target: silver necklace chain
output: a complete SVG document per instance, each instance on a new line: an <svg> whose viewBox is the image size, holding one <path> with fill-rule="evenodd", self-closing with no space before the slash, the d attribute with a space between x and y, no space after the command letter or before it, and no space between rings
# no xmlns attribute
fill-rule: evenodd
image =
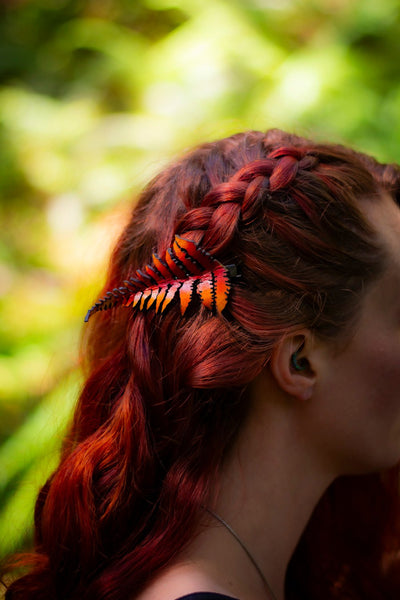
<svg viewBox="0 0 400 600"><path fill-rule="evenodd" d="M269 584L262 571L253 557L245 545L242 541L237 534L228 523L217 514L210 509L206 507L206 511L210 514L226 528L236 540L240 545L257 571L259 575L262 580L264 585L272 599L276 600L276 597L273 592Z"/></svg>

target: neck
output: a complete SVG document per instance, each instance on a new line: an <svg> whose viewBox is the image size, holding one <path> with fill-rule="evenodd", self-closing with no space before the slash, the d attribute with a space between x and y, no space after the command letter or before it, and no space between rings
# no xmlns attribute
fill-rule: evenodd
<svg viewBox="0 0 400 600"><path fill-rule="evenodd" d="M232 527L257 563L277 600L284 600L285 575L289 561L303 531L319 499L334 477L318 460L310 448L306 433L291 401L263 399L251 414L231 455L227 461L223 470L217 502L211 508ZM219 574L229 574L226 590L233 596L249 599L272 598L266 589L259 574L239 544L221 524L213 520L188 549L188 554L195 562L208 568L213 579L217 580Z"/></svg>

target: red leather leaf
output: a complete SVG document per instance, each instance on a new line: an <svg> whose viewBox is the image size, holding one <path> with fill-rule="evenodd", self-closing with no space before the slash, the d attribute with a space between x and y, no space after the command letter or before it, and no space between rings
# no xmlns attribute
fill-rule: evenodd
<svg viewBox="0 0 400 600"><path fill-rule="evenodd" d="M165 262L160 259L157 254L152 255L153 259L153 263L155 267L165 279L171 279L173 276L173 274L169 269Z"/></svg>
<svg viewBox="0 0 400 600"><path fill-rule="evenodd" d="M139 269L135 272L137 278L143 283L145 287L146 287L152 284L153 283L151 278L146 274L144 273Z"/></svg>
<svg viewBox="0 0 400 600"><path fill-rule="evenodd" d="M210 255L197 246L194 242L181 237L175 234L175 239L178 245L183 249L194 259L206 270L211 270L216 267L220 263Z"/></svg>
<svg viewBox="0 0 400 600"><path fill-rule="evenodd" d="M181 279L186 278L186 273L183 268L182 268L177 264L177 260L174 256L170 247L166 252L165 257L169 269L173 274L176 277Z"/></svg>
<svg viewBox="0 0 400 600"><path fill-rule="evenodd" d="M173 243L173 251L175 255L184 266L188 273L192 275L200 275L203 273L204 269L193 260L185 249L181 248L178 244L176 238L179 236L175 236L175 239Z"/></svg>
<svg viewBox="0 0 400 600"><path fill-rule="evenodd" d="M131 293L136 291L142 287L142 283L135 278L131 276L128 280L124 280L123 283L125 285L129 292L131 292Z"/></svg>
<svg viewBox="0 0 400 600"><path fill-rule="evenodd" d="M162 278L161 276L152 266L148 265L145 268L146 273L156 282L159 282Z"/></svg>

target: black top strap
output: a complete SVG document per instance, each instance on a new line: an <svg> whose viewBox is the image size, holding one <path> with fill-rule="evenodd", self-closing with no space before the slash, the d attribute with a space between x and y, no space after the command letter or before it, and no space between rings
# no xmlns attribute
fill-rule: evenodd
<svg viewBox="0 0 400 600"><path fill-rule="evenodd" d="M178 600L239 600L232 597L217 593L213 592L196 592L184 596L177 599Z"/></svg>

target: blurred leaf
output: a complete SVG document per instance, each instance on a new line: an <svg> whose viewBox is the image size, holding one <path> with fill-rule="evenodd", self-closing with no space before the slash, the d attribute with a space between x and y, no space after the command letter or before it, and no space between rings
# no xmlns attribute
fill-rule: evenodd
<svg viewBox="0 0 400 600"><path fill-rule="evenodd" d="M65 427L69 422L78 391L79 383L77 376L67 378L33 410L24 423L3 445L0 450L0 527L2 534L0 538L0 555L13 551L20 540L31 530L34 500L39 489L54 468L58 457L58 452Z"/></svg>

